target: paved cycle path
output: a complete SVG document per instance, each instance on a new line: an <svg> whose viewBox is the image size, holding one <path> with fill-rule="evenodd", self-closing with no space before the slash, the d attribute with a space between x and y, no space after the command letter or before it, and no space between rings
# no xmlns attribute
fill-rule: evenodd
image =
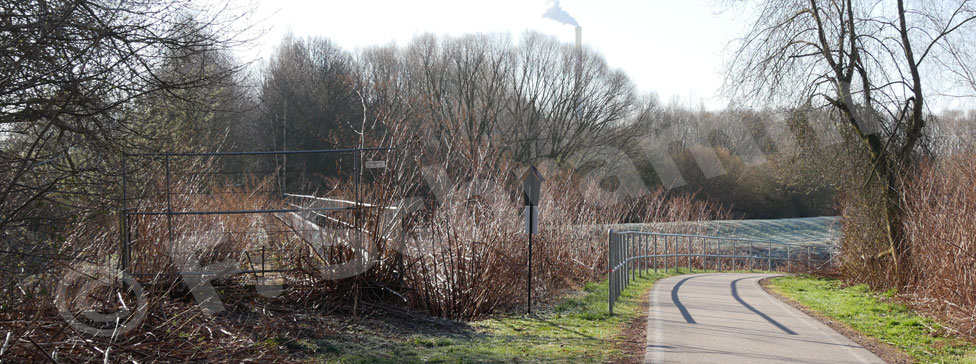
<svg viewBox="0 0 976 364"><path fill-rule="evenodd" d="M885 363L881 359L859 345L811 317L769 295L759 285L759 281L776 274L698 274L666 278L656 283L651 293L648 320L645 363L823 363L827 364L858 363Z"/></svg>

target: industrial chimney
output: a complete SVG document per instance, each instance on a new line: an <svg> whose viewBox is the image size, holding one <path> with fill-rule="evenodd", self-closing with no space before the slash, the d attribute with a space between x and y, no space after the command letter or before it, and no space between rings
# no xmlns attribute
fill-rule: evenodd
<svg viewBox="0 0 976 364"><path fill-rule="evenodd" d="M583 59L582 46L582 28L578 24L575 28L575 45L576 67L576 76L577 84L580 80L582 75L582 63Z"/></svg>
<svg viewBox="0 0 976 364"><path fill-rule="evenodd" d="M576 26L575 29L575 43L577 54L581 54L582 52L582 29L580 26Z"/></svg>

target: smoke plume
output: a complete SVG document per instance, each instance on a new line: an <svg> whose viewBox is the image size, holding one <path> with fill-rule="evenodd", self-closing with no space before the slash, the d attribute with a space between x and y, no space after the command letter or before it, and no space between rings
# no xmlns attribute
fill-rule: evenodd
<svg viewBox="0 0 976 364"><path fill-rule="evenodd" d="M552 7L547 10L543 15L544 17L569 25L575 26L579 26L578 22L564 10L560 6L560 0L553 0L552 3Z"/></svg>

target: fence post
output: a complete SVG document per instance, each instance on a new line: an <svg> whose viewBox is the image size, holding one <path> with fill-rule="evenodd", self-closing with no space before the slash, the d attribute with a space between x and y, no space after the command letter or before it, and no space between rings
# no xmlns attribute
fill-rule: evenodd
<svg viewBox="0 0 976 364"><path fill-rule="evenodd" d="M619 282L617 295L618 293L619 295L626 286L626 278L627 268L625 262L626 240L626 236L618 233L618 259L616 263L620 270L618 275Z"/></svg>
<svg viewBox="0 0 976 364"><path fill-rule="evenodd" d="M618 295L623 293L627 286L627 235L623 234L618 234L616 238L620 239L620 244L618 252L619 256L617 263L620 267L620 288L617 292Z"/></svg>
<svg viewBox="0 0 976 364"><path fill-rule="evenodd" d="M773 271L772 266L772 258L771 254L772 246L772 242L768 242L768 250L767 254L768 262L768 269L769 271Z"/></svg>
<svg viewBox="0 0 976 364"><path fill-rule="evenodd" d="M646 266L645 257L645 238L643 234L638 235L638 256L640 257L638 260L638 276L643 278L643 272Z"/></svg>
<svg viewBox="0 0 976 364"><path fill-rule="evenodd" d="M786 245L787 249L787 268L788 272L791 272L792 270L792 266L793 266L791 258L791 247L790 245Z"/></svg>
<svg viewBox="0 0 976 364"><path fill-rule="evenodd" d="M657 235L652 235L653 251L654 251L652 264L653 264L654 273L658 273L658 250Z"/></svg>
<svg viewBox="0 0 976 364"><path fill-rule="evenodd" d="M810 246L808 246L806 247L807 255L806 264L806 268L808 271L812 270L811 257L811 250Z"/></svg>
<svg viewBox="0 0 976 364"><path fill-rule="evenodd" d="M644 256L643 261L645 273L647 273L650 269L650 241L649 236L643 234L642 239L644 252Z"/></svg>
<svg viewBox="0 0 976 364"><path fill-rule="evenodd" d="M669 273L669 267L670 263L669 262L670 260L668 256L669 246L668 242L670 238L666 235L662 236L663 242L663 246L661 252L663 263L663 267L665 274Z"/></svg>
<svg viewBox="0 0 976 364"><path fill-rule="evenodd" d="M634 280L637 279L637 272L641 268L636 264L638 263L635 257L639 255L637 252L639 244L637 243L637 239L641 235L635 235L630 237L630 244L631 246L630 251L631 263L630 280Z"/></svg>
<svg viewBox="0 0 976 364"><path fill-rule="evenodd" d="M631 281L635 280L637 276L639 269L639 261L635 258L639 255L638 250L638 243L639 235L631 235L631 248L630 253L632 254L628 257L632 260L630 261L631 267Z"/></svg>
<svg viewBox="0 0 976 364"><path fill-rule="evenodd" d="M355 209L354 222L356 231L361 231L361 214L362 210L361 193L361 182L363 171L362 149L360 145L356 150L354 155L355 171L354 187L355 191ZM528 251L528 289L528 312L531 313L531 308L532 258L532 248L531 244L532 234L530 229L528 236L529 242ZM361 237L362 234L355 234L357 246L362 246ZM531 215L531 207L529 210ZM531 216L528 218L531 220Z"/></svg>
<svg viewBox="0 0 976 364"><path fill-rule="evenodd" d="M686 252L687 264L688 272L689 274L693 272L692 269L691 253L692 249L691 244L692 246L692 240L690 237L686 237Z"/></svg>
<svg viewBox="0 0 976 364"><path fill-rule="evenodd" d="M613 258L614 254L613 233L611 228L608 232L608 281L609 279L608 288L608 301L609 311L610 315L613 315L614 291L614 281Z"/></svg>
<svg viewBox="0 0 976 364"><path fill-rule="evenodd" d="M702 237L702 247L701 252L702 252L701 256L702 260L702 269L703 271L707 270L707 261L706 254L707 238Z"/></svg>
<svg viewBox="0 0 976 364"><path fill-rule="evenodd" d="M614 286L614 300L621 290L622 280L620 263L621 245L622 238L619 233L614 235L614 246L615 244L614 252L615 256L614 261L614 276L615 281Z"/></svg>
<svg viewBox="0 0 976 364"><path fill-rule="evenodd" d="M622 290L626 287L626 283L625 279L626 275L626 265L622 263L624 263L625 248L626 244L625 241L626 237L618 233L617 236L617 259L616 264L619 268L617 290L616 294L618 295L622 293Z"/></svg>
<svg viewBox="0 0 976 364"><path fill-rule="evenodd" d="M633 258L635 255L635 236L631 235L628 238L628 254L627 258L628 272L628 286L635 277L636 272L635 262Z"/></svg>
<svg viewBox="0 0 976 364"><path fill-rule="evenodd" d="M671 247L674 252L670 255L672 255L672 269L675 274L677 274L678 264L679 266L677 251L678 253L678 247L679 241L677 236L673 236Z"/></svg>
<svg viewBox="0 0 976 364"><path fill-rule="evenodd" d="M750 240L749 245L749 270L750 272L756 269L756 256L752 254L752 243Z"/></svg>
<svg viewBox="0 0 976 364"><path fill-rule="evenodd" d="M736 259L737 253L737 241L733 240L732 243L732 260L730 270L733 271L735 270Z"/></svg>
<svg viewBox="0 0 976 364"><path fill-rule="evenodd" d="M622 290L623 282L623 278L622 274L623 268L621 265L622 247L622 241L623 237L618 233L615 237L615 261L614 263L616 276L615 291L615 298Z"/></svg>
<svg viewBox="0 0 976 364"><path fill-rule="evenodd" d="M622 294L627 287L627 235L620 235L620 260L616 263L620 265L620 290L617 294Z"/></svg>
<svg viewBox="0 0 976 364"><path fill-rule="evenodd" d="M126 223L126 213L124 209L119 209L119 233L120 239L119 256L120 270L124 272L128 267L128 263L126 257L127 244L126 237L127 228Z"/></svg>
<svg viewBox="0 0 976 364"><path fill-rule="evenodd" d="M170 155L166 154L164 158L165 170L166 195L167 205L167 226L169 242L169 252L173 252L174 248L174 233L172 225L172 217L173 215L171 197L171 182L170 159Z"/></svg>
<svg viewBox="0 0 976 364"><path fill-rule="evenodd" d="M622 260L623 236L617 231L614 238L615 250L615 259L614 263L615 271L614 300L619 296L622 291L623 285L624 284L623 279L622 272L624 268L621 265Z"/></svg>
<svg viewBox="0 0 976 364"><path fill-rule="evenodd" d="M628 278L628 272L629 274L627 263L627 250L628 244L627 239L629 238L625 235L620 235L619 238L621 239L620 244L620 249L619 251L620 255L618 263L622 268L621 271L621 285L619 286L618 295L622 294L622 291L626 288L629 283Z"/></svg>
<svg viewBox="0 0 976 364"><path fill-rule="evenodd" d="M661 237L663 240L663 245L660 250L660 255L661 255L660 259L663 260L663 269L665 273L668 273L669 260L667 256L668 254L668 237L665 235Z"/></svg>
<svg viewBox="0 0 976 364"><path fill-rule="evenodd" d="M125 218L126 228L124 237L126 242L125 256L127 268L132 268L132 258L131 247L133 239L132 238L132 233L130 229L131 221L130 217L128 214L129 209L125 209Z"/></svg>
<svg viewBox="0 0 976 364"><path fill-rule="evenodd" d="M723 264L722 257L723 257L721 247L722 240L720 239L716 239L716 259L718 267L718 271L722 273L723 269L722 264Z"/></svg>
<svg viewBox="0 0 976 364"><path fill-rule="evenodd" d="M613 300L615 304L617 300L617 295L620 294L620 233L614 233L613 236Z"/></svg>
<svg viewBox="0 0 976 364"><path fill-rule="evenodd" d="M649 239L647 235L642 235L642 239L643 253L644 258L642 260L644 268L645 274L650 268L650 263L649 250L650 244Z"/></svg>
<svg viewBox="0 0 976 364"><path fill-rule="evenodd" d="M645 268L646 264L644 256L644 242L644 235L638 235L638 254L641 258L638 259L638 274L642 279L643 275L643 272Z"/></svg>
<svg viewBox="0 0 976 364"><path fill-rule="evenodd" d="M677 246L678 242L677 237L671 237L672 239L664 238L664 249L672 248L669 250L674 250L674 253L668 253L668 255L671 255L671 259L664 258L664 262L667 263L670 259L671 263L671 271L678 274L678 250ZM668 240L672 240L669 247ZM667 267L667 264L664 265Z"/></svg>
<svg viewBox="0 0 976 364"><path fill-rule="evenodd" d="M122 153L121 158L121 198L122 196L120 215L120 245L120 267L123 272L127 270L129 264L127 251L129 243L127 233L128 229L127 224L128 220L127 211L127 157L125 153Z"/></svg>
<svg viewBox="0 0 976 364"><path fill-rule="evenodd" d="M636 280L636 278L640 272L640 259L636 258L640 256L640 241L641 235L635 235L634 238L634 268L635 272L632 278Z"/></svg>
<svg viewBox="0 0 976 364"><path fill-rule="evenodd" d="M629 242L630 236L625 234L621 237L623 237L623 254L621 262L622 262L624 271L624 284L622 288L625 289L629 284L630 279L629 279L631 271L630 262L628 259L630 254L630 240Z"/></svg>
<svg viewBox="0 0 976 364"><path fill-rule="evenodd" d="M641 235L641 265L644 269L642 271L646 273L651 265L649 261L648 263L649 258L647 252L648 244L647 235Z"/></svg>

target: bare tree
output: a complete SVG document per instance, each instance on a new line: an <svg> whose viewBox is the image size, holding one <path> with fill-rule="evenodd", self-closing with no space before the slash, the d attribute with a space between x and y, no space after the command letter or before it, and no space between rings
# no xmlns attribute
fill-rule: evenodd
<svg viewBox="0 0 976 364"><path fill-rule="evenodd" d="M503 118L508 95L507 75L511 70L511 61L508 55L511 48L510 40L506 36L496 35L474 34L455 38L450 37L438 38L428 34L417 38L402 52L411 101L415 110L413 124L419 134L427 134L424 145L429 156L455 155L469 163L487 156L485 147L497 151L501 140L498 125Z"/></svg>
<svg viewBox="0 0 976 364"><path fill-rule="evenodd" d="M248 28L233 25L244 11L228 4L218 10L196 7L192 0L39 0L0 2L0 248L3 254L33 270L49 270L51 259L76 259L79 253L63 245L64 225L81 223L82 211L106 210L114 206L120 151L152 148L154 126L145 118L147 109L139 103L153 97L187 97L184 92L223 84L243 66L229 66L202 72L183 72L178 78L172 73L174 65L203 66L201 55L225 52L245 41L242 35ZM4 270L18 266L4 261ZM194 105L208 104L203 100L196 99ZM33 274L22 269L17 269L17 274Z"/></svg>
<svg viewBox="0 0 976 364"><path fill-rule="evenodd" d="M355 136L351 132L351 126L362 120L361 100L357 94L358 82L357 68L351 55L325 38L298 39L288 34L277 48L264 72L261 94L265 117L269 121L268 131L272 131L277 148L294 150L307 149L323 149L327 146L338 145L349 147L356 146Z"/></svg>
<svg viewBox="0 0 976 364"><path fill-rule="evenodd" d="M622 71L610 68L601 55L559 43L555 38L532 32L525 33L513 53L515 70L510 73L512 94L508 109L511 119L505 127L510 138L508 146L514 148L517 159L550 158L561 163L578 156L579 151L598 146L625 145L629 137L635 135L625 127L633 125L642 117L641 103L630 80Z"/></svg>
<svg viewBox="0 0 976 364"><path fill-rule="evenodd" d="M942 2L916 1L876 1L766 0L757 2L755 19L730 62L727 85L734 97L789 106L810 105L831 110L854 133L869 157L869 165L865 167L882 199L888 248L883 255L889 257L897 276L898 285L904 284L908 252L901 229L903 211L900 182L901 176L916 163L925 137L928 114L927 96L949 87L944 77L971 75L972 69L964 53L976 30L976 12L971 2L965 0Z"/></svg>
<svg viewBox="0 0 976 364"><path fill-rule="evenodd" d="M410 125L408 121L416 116L412 106L408 86L408 80L405 62L400 54L401 50L392 44L386 46L369 48L363 51L359 58L361 93L368 115L370 131L366 136L368 146L405 146L411 143L411 139L400 139L411 135L405 132Z"/></svg>

